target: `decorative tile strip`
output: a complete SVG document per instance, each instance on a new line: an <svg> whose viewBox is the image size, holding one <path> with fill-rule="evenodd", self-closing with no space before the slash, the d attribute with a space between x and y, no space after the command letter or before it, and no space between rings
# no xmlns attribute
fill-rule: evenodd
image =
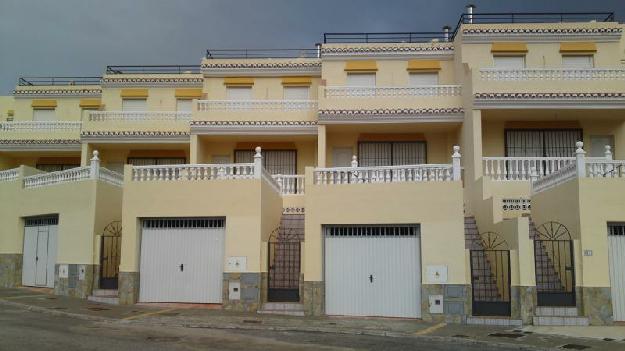
<svg viewBox="0 0 625 351"><path fill-rule="evenodd" d="M186 112L172 111L94 111L89 113L89 121L99 122L104 121L131 121L135 122L148 121L179 121L177 120L187 121L191 119L192 114L190 111Z"/></svg>
<svg viewBox="0 0 625 351"><path fill-rule="evenodd" d="M70 131L80 131L83 122L77 121L14 121L12 122L0 122L0 132L15 132L19 133L24 132L47 132Z"/></svg>
<svg viewBox="0 0 625 351"><path fill-rule="evenodd" d="M323 45L321 51L322 56L348 56L371 55L382 54L391 55L414 54L453 54L454 48L453 44L437 43L425 44L420 43L416 44L404 44L390 45L370 44L342 45Z"/></svg>
<svg viewBox="0 0 625 351"><path fill-rule="evenodd" d="M286 68L321 68L321 60L308 60L304 61L294 60L286 61L268 60L265 62L253 61L249 62L232 60L232 62L205 60L200 67L203 69L246 69L269 68L273 69Z"/></svg>
<svg viewBox="0 0 625 351"><path fill-rule="evenodd" d="M625 69L603 69L599 68L589 69L532 69L528 68L524 69L509 69L487 68L485 69L480 69L480 76L482 80L495 81L516 81L539 80L625 80Z"/></svg>
<svg viewBox="0 0 625 351"><path fill-rule="evenodd" d="M79 145L81 142L77 139L30 139L14 140L0 139L0 144L7 145L66 145L75 145L73 144Z"/></svg>
<svg viewBox="0 0 625 351"><path fill-rule="evenodd" d="M49 96L56 96L63 97L61 96L75 97L100 96L103 90L99 89L67 89L56 88L52 89L17 89L13 91L13 95L17 97Z"/></svg>
<svg viewBox="0 0 625 351"><path fill-rule="evenodd" d="M521 198L517 198L515 199L504 199L502 200L503 206L502 204L503 211L530 211L531 209L531 200L529 199Z"/></svg>
<svg viewBox="0 0 625 351"><path fill-rule="evenodd" d="M274 121L200 121L196 120L190 122L191 126L211 126L220 127L218 126L231 127L235 126L238 127L247 127L276 126L316 126L318 122L314 121L286 121L282 120Z"/></svg>
<svg viewBox="0 0 625 351"><path fill-rule="evenodd" d="M105 87L128 86L168 86L203 86L203 78L200 74L193 77L179 77L177 74L177 77L138 77L134 76L130 77L117 77L111 76L102 78L102 86Z"/></svg>
<svg viewBox="0 0 625 351"><path fill-rule="evenodd" d="M330 86L325 88L325 97L330 98L361 97L411 97L434 96L457 96L461 95L461 85L431 85L429 86L401 87L367 87L345 86Z"/></svg>
<svg viewBox="0 0 625 351"><path fill-rule="evenodd" d="M237 111L274 110L291 111L304 110L315 110L317 107L317 100L197 100L198 111Z"/></svg>

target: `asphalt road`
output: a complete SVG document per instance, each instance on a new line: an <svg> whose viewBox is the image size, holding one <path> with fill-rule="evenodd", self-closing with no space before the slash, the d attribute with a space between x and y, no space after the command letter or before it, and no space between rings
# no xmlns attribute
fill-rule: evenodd
<svg viewBox="0 0 625 351"><path fill-rule="evenodd" d="M0 305L0 350L104 350L108 351L169 350L426 350L430 351L461 350L516 350L517 348L486 347L482 345L465 345L453 342L445 343L408 337L398 338L303 332L248 331L235 330L229 331L209 329L161 327L129 324L121 322L96 322L30 311L15 307Z"/></svg>

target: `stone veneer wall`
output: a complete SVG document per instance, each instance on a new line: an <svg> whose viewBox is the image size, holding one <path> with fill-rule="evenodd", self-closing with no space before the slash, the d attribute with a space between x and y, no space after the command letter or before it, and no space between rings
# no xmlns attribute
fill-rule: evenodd
<svg viewBox="0 0 625 351"><path fill-rule="evenodd" d="M139 272L119 272L118 290L119 302L122 305L127 305L134 304L138 301L139 293L139 286L140 282L139 277Z"/></svg>
<svg viewBox="0 0 625 351"><path fill-rule="evenodd" d="M22 267L22 254L0 254L0 287L7 288L12 288L21 285Z"/></svg>
<svg viewBox="0 0 625 351"><path fill-rule="evenodd" d="M530 324L533 322L533 318L535 314L535 310L537 303L536 286L511 286L511 319L521 320L523 324Z"/></svg>
<svg viewBox="0 0 625 351"><path fill-rule="evenodd" d="M577 289L578 293L577 298L579 307L579 301L583 301L582 304L583 313L579 314L589 318L591 325L611 325L614 323L613 318L613 314L611 294L611 287L582 287L581 289ZM579 291L579 290L581 290L581 297Z"/></svg>
<svg viewBox="0 0 625 351"><path fill-rule="evenodd" d="M261 273L223 273L223 289L222 293L223 301L223 308L227 310L254 312L260 308L261 302ZM240 300L229 300L229 285L230 281L236 282L240 282Z"/></svg>
<svg viewBox="0 0 625 351"><path fill-rule="evenodd" d="M94 284L94 272L95 266L93 265L79 264L67 264L68 268L68 278L59 278L59 270L60 264L55 264L55 283L54 294L82 298L87 298L92 292Z"/></svg>
<svg viewBox="0 0 625 351"><path fill-rule="evenodd" d="M424 321L433 322L464 323L467 317L471 312L471 289L470 285L436 284L423 284L421 290L421 314ZM429 295L443 295L443 314L431 314L429 311Z"/></svg>
<svg viewBox="0 0 625 351"><path fill-rule="evenodd" d="M322 281L304 281L303 286L303 296L304 312L306 316L321 316L325 314L325 283Z"/></svg>

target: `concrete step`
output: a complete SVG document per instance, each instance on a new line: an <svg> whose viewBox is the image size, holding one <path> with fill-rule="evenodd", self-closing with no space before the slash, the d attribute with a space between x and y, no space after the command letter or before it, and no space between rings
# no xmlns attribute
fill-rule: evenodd
<svg viewBox="0 0 625 351"><path fill-rule="evenodd" d="M119 303L119 298L116 296L88 296L87 300L94 302L108 304L114 305L118 305Z"/></svg>
<svg viewBox="0 0 625 351"><path fill-rule="evenodd" d="M278 310L258 310L257 313L260 314L284 315L289 316L294 316L303 317L305 316L304 311L298 311Z"/></svg>
<svg viewBox="0 0 625 351"><path fill-rule="evenodd" d="M108 297L112 296L117 297L118 295L118 290L114 289L94 289L92 292L92 296L101 296Z"/></svg>
<svg viewBox="0 0 625 351"><path fill-rule="evenodd" d="M536 307L535 314L538 317L546 317L550 316L563 317L578 317L578 312L576 307Z"/></svg>
<svg viewBox="0 0 625 351"><path fill-rule="evenodd" d="M589 326L589 319L586 317L576 317L554 316L534 316L533 319L533 325L540 326Z"/></svg>
<svg viewBox="0 0 625 351"><path fill-rule="evenodd" d="M501 326L518 327L522 327L522 320L519 320L502 317L503 318L489 317L482 317L470 316L472 317L467 317L466 324L475 325L482 325Z"/></svg>
<svg viewBox="0 0 625 351"><path fill-rule="evenodd" d="M264 303L262 307L257 313L262 314L288 315L293 316L304 316L304 309L303 304L299 303L285 303L267 302L269 303Z"/></svg>

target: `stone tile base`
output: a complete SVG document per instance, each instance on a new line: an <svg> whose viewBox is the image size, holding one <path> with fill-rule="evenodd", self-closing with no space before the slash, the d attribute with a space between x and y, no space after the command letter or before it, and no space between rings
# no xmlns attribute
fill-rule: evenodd
<svg viewBox="0 0 625 351"><path fill-rule="evenodd" d="M127 305L134 304L138 301L139 293L139 286L140 282L139 277L139 272L119 272L118 292L119 300L119 304L123 305Z"/></svg>
<svg viewBox="0 0 625 351"><path fill-rule="evenodd" d="M421 291L421 313L423 321L433 322L464 323L468 315L470 315L471 309L470 303L471 299L471 290L470 285L434 284L423 284ZM443 313L430 313L429 299L430 295L443 295Z"/></svg>
<svg viewBox="0 0 625 351"><path fill-rule="evenodd" d="M304 312L306 316L320 316L325 314L325 283L322 281L303 281L303 296Z"/></svg>
<svg viewBox="0 0 625 351"><path fill-rule="evenodd" d="M611 288L607 287L581 287L581 297L579 291L577 296L578 304L579 306L579 301L582 301L582 308L583 312L580 315L588 317L591 325L609 325L613 324L613 315L611 293Z"/></svg>
<svg viewBox="0 0 625 351"><path fill-rule="evenodd" d="M255 312L261 307L261 273L223 273L223 308L227 310L250 312ZM229 282L240 282L240 300L229 300Z"/></svg>
<svg viewBox="0 0 625 351"><path fill-rule="evenodd" d="M7 288L12 288L21 285L22 269L22 254L0 254L0 287Z"/></svg>
<svg viewBox="0 0 625 351"><path fill-rule="evenodd" d="M536 292L536 286L511 286L511 319L520 319L525 324L531 324L535 315L535 311L537 303Z"/></svg>
<svg viewBox="0 0 625 351"><path fill-rule="evenodd" d="M82 298L87 298L91 293L93 289L94 279L94 269L96 269L96 265L78 264L67 264L68 268L68 278L59 278L59 268L60 264L55 264L55 283L54 294Z"/></svg>

